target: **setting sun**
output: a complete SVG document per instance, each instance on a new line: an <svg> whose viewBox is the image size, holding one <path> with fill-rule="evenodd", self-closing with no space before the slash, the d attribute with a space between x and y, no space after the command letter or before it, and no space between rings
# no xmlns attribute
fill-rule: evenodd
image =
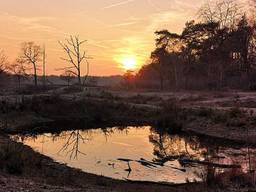
<svg viewBox="0 0 256 192"><path fill-rule="evenodd" d="M126 57L121 60L122 66L125 70L134 70L136 67L137 62L135 58L133 57Z"/></svg>

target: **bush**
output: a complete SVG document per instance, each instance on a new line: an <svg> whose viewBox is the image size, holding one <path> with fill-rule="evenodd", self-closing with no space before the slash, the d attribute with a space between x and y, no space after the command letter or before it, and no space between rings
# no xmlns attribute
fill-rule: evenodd
<svg viewBox="0 0 256 192"><path fill-rule="evenodd" d="M8 173L18 175L22 174L24 165L22 161L21 160L21 156L22 152L21 148L16 145L12 144L13 143L9 143L6 145L1 146L0 151L0 156L1 168Z"/></svg>
<svg viewBox="0 0 256 192"><path fill-rule="evenodd" d="M182 109L178 106L176 102L171 102L173 103L164 103L162 104L162 108L159 113L159 116L155 124L156 125L156 129L166 131L171 134L180 132L182 131L184 114L182 113Z"/></svg>
<svg viewBox="0 0 256 192"><path fill-rule="evenodd" d="M245 114L240 108L236 107L232 108L231 108L228 113L229 113L229 117L232 118L236 118L241 117Z"/></svg>
<svg viewBox="0 0 256 192"><path fill-rule="evenodd" d="M215 111L213 114L213 115L211 119L212 119L214 123L226 123L227 122L229 118L227 114L227 113L219 111Z"/></svg>
<svg viewBox="0 0 256 192"><path fill-rule="evenodd" d="M80 85L71 85L63 89L64 93L68 94L71 93L78 93L83 91L83 87Z"/></svg>
<svg viewBox="0 0 256 192"><path fill-rule="evenodd" d="M41 167L41 158L37 156L34 155L32 151L28 149L21 144L8 141L7 143L2 143L0 147L0 168L1 170L10 174L19 175L23 174L25 170L29 170L27 171L30 172L37 169Z"/></svg>
<svg viewBox="0 0 256 192"><path fill-rule="evenodd" d="M106 91L102 91L100 94L100 97L104 99L114 99L113 93L112 95L111 93Z"/></svg>
<svg viewBox="0 0 256 192"><path fill-rule="evenodd" d="M215 123L222 123L227 121L227 117L225 113L220 111L209 108L203 108L203 107L198 110L197 110L196 114L200 117L204 117L211 120Z"/></svg>
<svg viewBox="0 0 256 192"><path fill-rule="evenodd" d="M207 118L213 117L211 116L215 113L214 112L211 108L199 108L198 112L197 110L197 115L201 117L209 117Z"/></svg>

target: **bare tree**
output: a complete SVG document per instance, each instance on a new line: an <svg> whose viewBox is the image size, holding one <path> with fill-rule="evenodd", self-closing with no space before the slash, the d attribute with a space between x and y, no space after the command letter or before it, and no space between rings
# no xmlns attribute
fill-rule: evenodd
<svg viewBox="0 0 256 192"><path fill-rule="evenodd" d="M6 66L8 62L8 59L3 50L0 50L0 74L2 74L5 70Z"/></svg>
<svg viewBox="0 0 256 192"><path fill-rule="evenodd" d="M204 22L215 23L219 23L220 28L222 28L227 27L232 29L235 25L237 21L238 18L242 16L241 10L235 0L221 0L219 1L209 2L204 5L199 11L199 16Z"/></svg>
<svg viewBox="0 0 256 192"><path fill-rule="evenodd" d="M15 76L18 82L18 86L19 90L21 86L21 81L27 74L26 75L25 61L23 59L17 58L14 63L11 64L6 67L8 68L6 68L8 72L9 72Z"/></svg>
<svg viewBox="0 0 256 192"><path fill-rule="evenodd" d="M38 68L38 63L41 59L42 51L40 46L35 44L34 42L24 42L21 47L22 53L20 58L23 60L24 60L25 63L32 64L34 73L34 83L37 88L38 82L37 72Z"/></svg>
<svg viewBox="0 0 256 192"><path fill-rule="evenodd" d="M72 73L76 76L78 80L78 84L81 85L81 65L85 62L87 66L87 73L86 71L85 80L88 76L89 72L89 64L88 60L89 58L90 57L86 56L86 52L81 50L82 49L82 45L87 41L85 40L81 41L78 36L70 36L70 37L68 40L67 38L65 43L61 42L59 42L59 43L65 52L67 56L67 58L60 58L65 61L66 61L72 65L71 67L67 67L63 70L67 70Z"/></svg>

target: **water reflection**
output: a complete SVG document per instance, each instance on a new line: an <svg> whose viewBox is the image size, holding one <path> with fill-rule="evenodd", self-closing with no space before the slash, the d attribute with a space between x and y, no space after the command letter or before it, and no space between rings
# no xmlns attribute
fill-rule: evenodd
<svg viewBox="0 0 256 192"><path fill-rule="evenodd" d="M186 157L189 158L197 159L204 158L205 150L204 148L200 148L199 143L196 137L188 137L175 135L169 136L171 135L161 133L157 133L151 130L151 134L149 136L149 140L154 146L154 155L156 156L155 161L165 162L169 161Z"/></svg>
<svg viewBox="0 0 256 192"><path fill-rule="evenodd" d="M63 152L63 153L67 153L65 154L71 158L69 159L75 158L73 159L78 159L78 155L87 155L81 151L79 147L80 147L81 144L83 144L88 140L87 135L83 134L82 134L80 130L75 130L77 131L73 131L69 133L66 132L63 136L62 134L62 136L66 141L63 146L58 153L59 154ZM57 136L57 138L60 137L55 135L54 137L56 138Z"/></svg>
<svg viewBox="0 0 256 192"><path fill-rule="evenodd" d="M17 136L13 138L54 159L59 162L65 163L73 167L79 168L87 172L93 173L119 179L144 180L148 181L181 183L197 181L205 181L209 183L219 177L228 177L234 179L239 175L247 175L252 172L253 177L256 163L256 150L253 148L232 148L228 146L217 144L216 142L202 141L197 137L191 136L186 136L170 135L155 131L152 127L114 127L116 128L89 130L83 131L79 130L63 132L58 134L45 134L33 136ZM252 178L252 182L256 181Z"/></svg>

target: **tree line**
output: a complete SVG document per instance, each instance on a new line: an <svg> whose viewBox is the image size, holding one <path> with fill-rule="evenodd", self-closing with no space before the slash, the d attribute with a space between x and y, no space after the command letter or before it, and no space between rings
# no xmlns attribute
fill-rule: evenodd
<svg viewBox="0 0 256 192"><path fill-rule="evenodd" d="M17 81L20 89L22 79L26 79L26 77L32 74L33 76L34 86L38 88L38 76L39 72L42 68L41 64L43 63L43 70L45 70L45 61L46 55L44 47L41 46L32 41L30 42L25 42L21 44L20 53L16 59L12 62L9 62L7 57L3 50L0 53L0 75L5 75L9 74L15 77ZM77 84L82 85L84 84L89 74L89 64L88 60L89 58L86 53L83 49L83 44L87 41L83 40L80 40L78 36L71 36L63 42L59 41L60 46L64 51L66 57L60 58L69 64L69 66L60 69L56 69L63 71L61 78L69 83L73 78L77 78ZM82 73L82 66L85 62L86 66L86 71L84 75ZM83 75L84 79L82 83L82 75ZM45 77L45 72L43 74Z"/></svg>
<svg viewBox="0 0 256 192"><path fill-rule="evenodd" d="M237 88L247 88L254 89L256 85L256 24L255 20L247 11L243 12L241 7L232 0L213 3L209 3L203 6L199 12L199 22L194 20L187 22L181 34L173 33L167 30L156 31L156 48L151 54L150 63L142 67L136 75L135 79L138 86L147 87L153 87L157 86L161 89L221 89L226 87Z"/></svg>

